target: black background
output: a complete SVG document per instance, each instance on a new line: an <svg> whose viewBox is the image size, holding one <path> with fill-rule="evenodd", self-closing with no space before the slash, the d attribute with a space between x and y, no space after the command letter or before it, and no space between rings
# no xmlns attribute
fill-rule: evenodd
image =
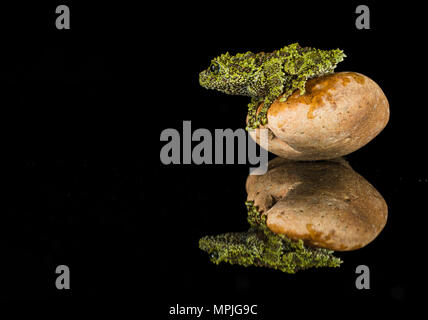
<svg viewBox="0 0 428 320"><path fill-rule="evenodd" d="M420 43L424 31L421 11L418 7L368 4L371 11L371 30L357 30L355 24L357 3L265 2L238 4L214 2L204 4L158 3L153 6L98 3L91 5L69 2L1 7L2 59L0 63L1 87L1 167L2 202L0 220L0 244L3 259L0 268L0 298L86 298L135 299L156 309L159 318L167 317L169 305L258 304L260 314L266 318L286 308L321 301L331 304L381 302L397 305L409 303L418 295L414 287L423 286L425 192L428 181L424 157L426 112L423 84L418 78L425 68L425 52ZM368 180L384 196L389 208L388 223L378 238L364 249L337 254L346 262L338 269L310 270L291 275L272 270L211 264L206 254L198 249L198 240L202 235L246 230L245 187L249 165L162 165L157 157L164 143L158 140L163 129L174 128L181 132L183 120L192 120L192 129L243 128L248 97L229 96L200 88L197 74L207 67L212 58L224 52L271 51L294 42L323 49L342 48L348 56L335 71L355 71L367 75L380 85L390 102L391 118L383 132L367 145L346 157L354 169ZM55 9L57 4L69 4L71 11L71 30L55 30ZM361 264L369 265L371 273L371 290L355 289L355 267ZM55 268L61 264L69 265L71 272L71 290L57 290Z"/></svg>

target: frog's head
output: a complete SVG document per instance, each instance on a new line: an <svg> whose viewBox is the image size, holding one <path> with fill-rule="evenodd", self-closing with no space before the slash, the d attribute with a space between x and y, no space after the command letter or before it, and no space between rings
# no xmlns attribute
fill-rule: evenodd
<svg viewBox="0 0 428 320"><path fill-rule="evenodd" d="M210 66L205 70L200 73L199 78L200 85L208 89L213 89L232 95L248 95L247 88L248 83L252 69L252 63L254 59L249 58L253 55L250 51L245 54L239 54L232 56L228 53L220 55L212 60Z"/></svg>

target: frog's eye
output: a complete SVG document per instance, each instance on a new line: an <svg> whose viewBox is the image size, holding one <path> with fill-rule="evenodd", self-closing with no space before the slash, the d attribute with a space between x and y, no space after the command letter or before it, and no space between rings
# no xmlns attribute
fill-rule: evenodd
<svg viewBox="0 0 428 320"><path fill-rule="evenodd" d="M219 255L218 256L218 252L215 251L211 253L210 256L212 259L218 259Z"/></svg>
<svg viewBox="0 0 428 320"><path fill-rule="evenodd" d="M210 71L214 74L218 74L218 73L220 69L220 67L218 63L212 62L209 68Z"/></svg>

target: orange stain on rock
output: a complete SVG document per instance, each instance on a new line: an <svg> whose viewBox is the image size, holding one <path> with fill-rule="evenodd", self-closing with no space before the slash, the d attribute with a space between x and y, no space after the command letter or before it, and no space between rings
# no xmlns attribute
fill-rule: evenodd
<svg viewBox="0 0 428 320"><path fill-rule="evenodd" d="M354 79L357 83L362 84L364 84L366 79L365 78L363 75L353 72L345 72L342 74L349 76Z"/></svg>
<svg viewBox="0 0 428 320"><path fill-rule="evenodd" d="M353 72L343 72L339 73L335 73L315 78L307 81L305 89L306 91L304 95L300 95L300 91L296 90L285 102L280 102L278 98L269 109L268 115L275 116L287 108L294 108L302 104L310 107L307 113L307 118L312 119L315 117L313 113L318 108L325 106L328 101L331 105L335 105L334 90L341 86L346 86L353 80L359 84L364 84L365 80L364 76ZM259 107L263 105L262 103Z"/></svg>
<svg viewBox="0 0 428 320"><path fill-rule="evenodd" d="M314 229L312 224L306 224L306 228L309 233L309 235L310 239L308 239L312 245L316 245L326 247L328 247L328 243L330 242L332 237L335 233L335 232L336 231L332 230L326 235L325 236L322 232L318 232Z"/></svg>

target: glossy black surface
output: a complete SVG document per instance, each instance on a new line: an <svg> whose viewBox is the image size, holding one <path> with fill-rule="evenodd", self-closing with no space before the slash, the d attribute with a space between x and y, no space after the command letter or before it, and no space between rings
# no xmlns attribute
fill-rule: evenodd
<svg viewBox="0 0 428 320"><path fill-rule="evenodd" d="M2 193L0 229L2 260L0 267L0 297L52 298L56 297L130 299L147 302L143 297L149 293L159 318L167 318L168 306L183 304L257 303L265 317L282 311L284 306L304 304L310 301L403 304L413 300L414 285L424 278L420 255L424 245L426 192L428 181L425 156L426 116L424 81L417 80L425 61L420 39L414 36L423 29L417 8L371 5L372 30L357 30L354 25L356 3L338 5L284 4L231 6L213 18L213 4L202 5L178 3L144 8L102 5L91 7L76 3L72 10L72 29L68 32L55 30L53 9L48 5L33 5L23 12L18 5L2 10L1 32L2 36L1 84L1 177ZM349 56L338 66L337 71L355 71L367 75L380 85L390 102L391 119L384 131L369 144L346 157L355 171L362 175L384 196L389 208L389 219L383 232L372 244L358 251L340 254L345 262L339 270L311 270L292 275L271 270L211 264L206 254L198 249L198 239L204 235L247 229L245 211L247 165L161 165L158 156L163 143L158 140L162 129L175 128L181 132L183 120L192 120L192 128L243 128L248 98L226 95L201 88L198 83L198 73L209 66L211 58L223 52L270 51L296 41L303 45L327 49L339 47ZM355 267L360 264L369 265L371 272L371 291L355 290ZM71 291L58 291L55 287L55 266L68 264L71 271Z"/></svg>

